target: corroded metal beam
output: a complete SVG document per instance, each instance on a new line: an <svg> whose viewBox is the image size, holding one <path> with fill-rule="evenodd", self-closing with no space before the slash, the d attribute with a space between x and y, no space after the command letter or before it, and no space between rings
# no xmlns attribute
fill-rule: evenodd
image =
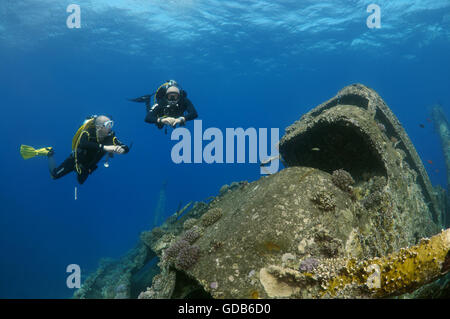
<svg viewBox="0 0 450 319"><path fill-rule="evenodd" d="M450 185L450 130L449 125L443 110L440 105L435 105L432 109L432 117L434 124L436 130L440 137L441 144L445 160L447 171L447 185ZM443 222L446 226L448 222L448 218L447 214L443 214L444 220ZM447 194L447 206L449 203L449 199Z"/></svg>
<svg viewBox="0 0 450 319"><path fill-rule="evenodd" d="M348 260L346 265L338 275L330 280L325 286L325 290L324 295L331 297L339 296L341 292L345 290L345 296L348 297L352 295L349 291L355 291L355 296L361 296L361 290L367 290L369 296L380 297L399 295L412 291L446 274L450 269L450 229L448 229L430 238L422 239L418 245L407 248L403 248L396 252L380 258L374 258L364 261L358 262L352 259Z"/></svg>

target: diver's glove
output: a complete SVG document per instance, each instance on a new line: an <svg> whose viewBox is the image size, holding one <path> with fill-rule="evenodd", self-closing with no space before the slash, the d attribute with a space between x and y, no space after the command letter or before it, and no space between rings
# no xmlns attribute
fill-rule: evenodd
<svg viewBox="0 0 450 319"><path fill-rule="evenodd" d="M104 145L103 148L106 152L112 153L121 154L125 153L126 149L121 146L111 145Z"/></svg>
<svg viewBox="0 0 450 319"><path fill-rule="evenodd" d="M114 153L118 154L122 154L126 153L126 149L124 147L120 146L116 146L116 149L115 149Z"/></svg>
<svg viewBox="0 0 450 319"><path fill-rule="evenodd" d="M179 117L176 119L174 119L173 123L172 121L172 125L174 128L177 124L184 125L185 123L185 118L183 117Z"/></svg>
<svg viewBox="0 0 450 319"><path fill-rule="evenodd" d="M158 122L162 124L167 125L173 126L174 121L176 121L176 119L172 117L163 117L165 118L160 118L159 117Z"/></svg>

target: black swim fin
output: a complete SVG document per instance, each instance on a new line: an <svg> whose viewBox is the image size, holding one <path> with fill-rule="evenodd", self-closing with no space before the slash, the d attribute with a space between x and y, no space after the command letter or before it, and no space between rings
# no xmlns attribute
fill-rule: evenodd
<svg viewBox="0 0 450 319"><path fill-rule="evenodd" d="M155 94L153 93L154 94L146 95L139 97L131 99L128 99L129 101L141 103L150 103L150 101L151 97Z"/></svg>

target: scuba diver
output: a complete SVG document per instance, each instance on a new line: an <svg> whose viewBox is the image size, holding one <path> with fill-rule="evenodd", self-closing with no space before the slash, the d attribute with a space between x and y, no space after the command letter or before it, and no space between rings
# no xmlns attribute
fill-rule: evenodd
<svg viewBox="0 0 450 319"><path fill-rule="evenodd" d="M119 141L112 130L114 122L108 117L104 115L88 117L83 124L78 130L72 140L72 152L68 158L60 165L57 168L53 157L54 151L52 147L47 147L35 150L32 146L21 145L20 153L25 160L37 156L48 156L49 171L52 179L57 179L62 177L73 171L76 171L79 184L83 184L91 173L97 168L97 164L106 153L108 157L113 157L113 154L125 154L129 152L130 148ZM105 161L105 167L109 166L107 161Z"/></svg>
<svg viewBox="0 0 450 319"><path fill-rule="evenodd" d="M154 93L129 100L135 102L141 102L146 104L147 114L145 118L145 122L150 123L154 123L160 129L167 125L168 126L176 127L176 125L183 126L188 121L197 118L197 113L191 101L187 97L187 92L181 88L175 80L170 80L161 85ZM153 95L153 106L150 105L150 100Z"/></svg>

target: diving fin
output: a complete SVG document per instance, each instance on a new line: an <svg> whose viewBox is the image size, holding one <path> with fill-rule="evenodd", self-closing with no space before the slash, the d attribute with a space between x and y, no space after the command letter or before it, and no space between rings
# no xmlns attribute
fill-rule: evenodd
<svg viewBox="0 0 450 319"><path fill-rule="evenodd" d="M38 149L34 149L33 147L26 145L21 145L20 149L20 153L21 155L25 160L28 159L32 158L36 156L48 156L48 153L52 151L54 149L51 147L46 147Z"/></svg>
<svg viewBox="0 0 450 319"><path fill-rule="evenodd" d="M150 103L150 101L151 97L155 94L153 93L154 94L146 95L139 97L131 99L128 99L129 101L141 103Z"/></svg>

